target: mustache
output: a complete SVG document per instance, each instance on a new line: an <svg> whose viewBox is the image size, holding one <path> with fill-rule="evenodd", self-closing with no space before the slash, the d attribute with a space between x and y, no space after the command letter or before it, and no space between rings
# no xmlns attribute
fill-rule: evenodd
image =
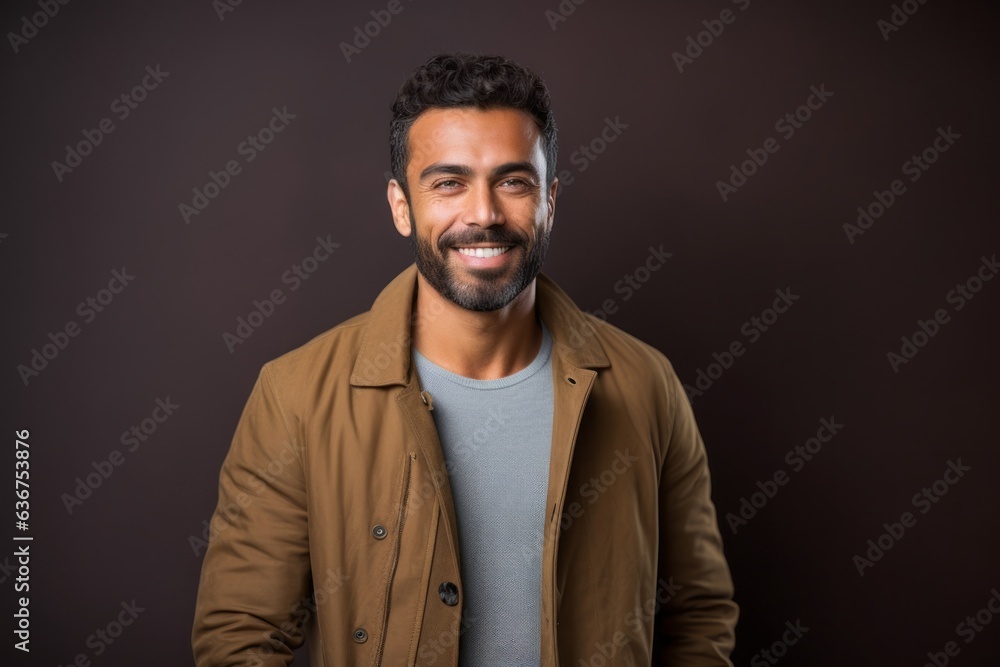
<svg viewBox="0 0 1000 667"><path fill-rule="evenodd" d="M508 228L490 228L478 230L470 230L466 232L443 235L438 241L439 249L443 251L455 246L470 245L480 245L484 244L509 246L528 245L528 236Z"/></svg>

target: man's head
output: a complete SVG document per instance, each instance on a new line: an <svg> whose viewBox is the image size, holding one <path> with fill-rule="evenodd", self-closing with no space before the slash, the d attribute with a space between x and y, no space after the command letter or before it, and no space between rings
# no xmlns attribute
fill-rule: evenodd
<svg viewBox="0 0 1000 667"><path fill-rule="evenodd" d="M391 107L392 117L390 124L390 159L393 178L399 182L405 194L409 195L406 166L411 157L407 139L409 131L415 120L425 111L432 108L477 108L481 110L499 108L519 109L531 115L541 134L546 160L545 186L549 187L555 178L557 151L557 129L547 88L538 76L526 68L501 56L480 56L462 53L436 55L415 70L400 88Z"/></svg>
<svg viewBox="0 0 1000 667"><path fill-rule="evenodd" d="M404 82L391 109L390 140L393 177L387 194L397 229L412 242L418 268L426 281L445 297L468 310L491 311L504 307L534 281L544 259L554 216L556 181L556 127L545 86L535 74L501 56L437 55ZM502 253L492 258L490 248L500 249Z"/></svg>

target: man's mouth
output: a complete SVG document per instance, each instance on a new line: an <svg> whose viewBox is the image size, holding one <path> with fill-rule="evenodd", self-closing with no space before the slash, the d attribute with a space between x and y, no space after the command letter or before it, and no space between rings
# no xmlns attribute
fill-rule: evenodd
<svg viewBox="0 0 1000 667"><path fill-rule="evenodd" d="M460 253L471 257L484 258L494 257L503 254L509 250L512 246L492 246L488 247L456 247L455 249Z"/></svg>

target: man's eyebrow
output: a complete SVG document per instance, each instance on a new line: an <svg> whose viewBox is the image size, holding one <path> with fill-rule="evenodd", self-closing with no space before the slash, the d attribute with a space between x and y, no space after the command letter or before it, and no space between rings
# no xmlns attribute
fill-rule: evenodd
<svg viewBox="0 0 1000 667"><path fill-rule="evenodd" d="M468 176L472 173L472 169L464 165L441 163L433 163L420 172L419 180L423 180L429 176L437 174L444 174Z"/></svg>
<svg viewBox="0 0 1000 667"><path fill-rule="evenodd" d="M523 171L529 173L535 181L540 179L538 172L534 165L530 162L510 162L499 166L492 170L492 176L494 177L506 175L510 173Z"/></svg>
<svg viewBox="0 0 1000 667"><path fill-rule="evenodd" d="M422 170L419 177L421 181L432 175L449 175L472 176L472 169L465 165L442 163L435 163ZM520 171L528 172L537 181L540 177L538 171L531 162L525 161L521 162L508 162L494 168L491 172L491 177L497 177Z"/></svg>

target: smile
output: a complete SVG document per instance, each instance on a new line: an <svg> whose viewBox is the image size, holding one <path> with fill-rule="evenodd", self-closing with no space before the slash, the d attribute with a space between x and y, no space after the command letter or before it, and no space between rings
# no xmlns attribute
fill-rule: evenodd
<svg viewBox="0 0 1000 667"><path fill-rule="evenodd" d="M494 247L464 248L460 247L455 249L460 253L468 256L475 257L485 258L497 256L503 254L509 250L510 246L502 246L500 247Z"/></svg>

